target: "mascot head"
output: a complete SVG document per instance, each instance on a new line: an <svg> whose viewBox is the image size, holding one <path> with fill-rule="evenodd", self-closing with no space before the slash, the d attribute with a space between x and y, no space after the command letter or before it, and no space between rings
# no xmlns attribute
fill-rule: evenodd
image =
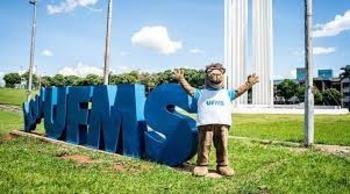
<svg viewBox="0 0 350 194"><path fill-rule="evenodd" d="M206 76L206 87L210 87L214 89L219 89L224 88L224 82L225 78L224 73L225 75L225 69L222 64L218 63L214 63L209 65L207 65L205 70Z"/></svg>

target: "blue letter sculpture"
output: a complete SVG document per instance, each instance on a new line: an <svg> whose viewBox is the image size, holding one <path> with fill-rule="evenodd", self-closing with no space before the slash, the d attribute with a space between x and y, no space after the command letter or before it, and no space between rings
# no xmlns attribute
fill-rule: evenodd
<svg viewBox="0 0 350 194"><path fill-rule="evenodd" d="M120 136L121 132L121 115L114 105L117 100L116 97L117 86L96 86L94 88L92 102L92 108L90 117L89 122L89 130L87 144L92 147L96 149L100 149L111 152L117 152L121 153L121 140Z"/></svg>
<svg viewBox="0 0 350 194"><path fill-rule="evenodd" d="M68 87L63 87L55 88L57 87L53 87L45 89L45 99L44 103L45 105L43 109L44 111L44 126L46 133L47 136L51 138L58 139L64 139L66 136L66 117L67 113L66 108L68 92Z"/></svg>
<svg viewBox="0 0 350 194"><path fill-rule="evenodd" d="M146 149L146 153L149 158L158 162L166 164L170 166L176 166L190 159L196 153L197 141L197 133L196 122L191 117L178 113L175 109L176 106L190 112L192 103L191 99L183 90L179 84L168 84L166 85L162 85L153 90L148 96L145 107L145 117L148 125L150 126L151 130L145 132Z"/></svg>
<svg viewBox="0 0 350 194"><path fill-rule="evenodd" d="M41 95L23 104L24 122L24 129L27 133L35 129L36 125L44 117L44 125L47 136L54 139L64 140L70 143L84 145L94 148L138 158L148 159L171 166L175 166L181 164L191 158L196 153L197 141L197 133L196 122L190 117L178 112L176 107L180 108L188 112L194 112L196 103L188 96L184 92L178 84L164 84L154 89L146 99L143 85L133 84L125 84L116 86L111 85L107 86L61 87L52 87L41 90Z"/></svg>

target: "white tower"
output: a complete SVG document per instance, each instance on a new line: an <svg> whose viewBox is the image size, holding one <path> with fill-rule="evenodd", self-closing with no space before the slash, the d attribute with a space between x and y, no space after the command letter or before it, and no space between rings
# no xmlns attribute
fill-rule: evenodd
<svg viewBox="0 0 350 194"><path fill-rule="evenodd" d="M225 43L225 55L224 64L227 70L227 88L238 88L240 83L241 84L246 81L246 77L247 49L248 20L248 0L225 0ZM235 101L235 106L239 106L241 104L247 104L247 93L246 93Z"/></svg>
<svg viewBox="0 0 350 194"><path fill-rule="evenodd" d="M253 0L253 26L252 30L253 40L253 62L254 70L260 77L260 82L253 89L253 104L262 105L273 105L273 81L272 77L273 59L273 40L272 33L273 35L272 12L272 0Z"/></svg>
<svg viewBox="0 0 350 194"><path fill-rule="evenodd" d="M260 83L256 84L253 88L253 104L267 106L273 105L273 82L272 78L273 60L273 40L272 35L273 31L272 16L272 0L252 0L252 26L251 30L252 36L252 60L253 72L257 73L260 79ZM227 85L230 88L237 88L241 84L245 82L247 78L246 68L247 66L247 54L248 21L248 0L225 0L225 57L224 61L228 76ZM247 104L247 93L235 101L235 107L246 104Z"/></svg>

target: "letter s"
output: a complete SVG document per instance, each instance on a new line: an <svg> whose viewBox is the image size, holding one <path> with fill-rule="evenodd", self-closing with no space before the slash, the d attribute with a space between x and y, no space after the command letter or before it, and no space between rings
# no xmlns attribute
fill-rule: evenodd
<svg viewBox="0 0 350 194"><path fill-rule="evenodd" d="M149 159L171 166L175 166L179 165L193 157L196 152L198 139L198 133L195 120L188 116L179 113L173 108L176 106L181 108L189 112L191 111L192 98L190 98L178 84L163 84L154 89L147 98L144 112L146 121L151 129L145 132L145 139L146 155Z"/></svg>

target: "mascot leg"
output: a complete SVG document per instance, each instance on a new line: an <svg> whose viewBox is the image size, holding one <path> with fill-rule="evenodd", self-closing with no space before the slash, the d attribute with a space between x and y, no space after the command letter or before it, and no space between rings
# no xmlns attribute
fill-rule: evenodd
<svg viewBox="0 0 350 194"><path fill-rule="evenodd" d="M198 146L197 165L194 169L193 171L193 175L198 176L204 176L208 174L208 170L209 154L213 138L214 131L212 126L199 126L199 137Z"/></svg>
<svg viewBox="0 0 350 194"><path fill-rule="evenodd" d="M214 132L214 138L213 136L214 141L214 145L216 149L217 167L217 173L218 173L225 176L232 176L234 175L234 171L228 165L228 136L229 126L223 125L215 125Z"/></svg>

